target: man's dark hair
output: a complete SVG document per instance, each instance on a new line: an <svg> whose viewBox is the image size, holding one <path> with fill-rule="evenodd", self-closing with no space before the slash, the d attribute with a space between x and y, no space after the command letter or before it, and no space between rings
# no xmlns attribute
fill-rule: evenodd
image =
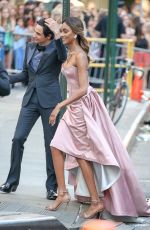
<svg viewBox="0 0 150 230"><path fill-rule="evenodd" d="M43 18L42 18L38 20L37 23L39 25L43 27L43 33L46 38L48 36L51 35L51 40L54 39L54 34L45 23L45 19Z"/></svg>

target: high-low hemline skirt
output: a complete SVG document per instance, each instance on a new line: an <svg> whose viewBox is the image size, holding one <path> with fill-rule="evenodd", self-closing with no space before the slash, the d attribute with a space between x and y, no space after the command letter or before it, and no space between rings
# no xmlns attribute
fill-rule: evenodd
<svg viewBox="0 0 150 230"><path fill-rule="evenodd" d="M72 103L67 109L59 124L53 139L50 144L50 146L57 148L66 154L65 167L69 172L69 182L75 186L77 196L85 197L89 197L89 193L81 171L77 162L76 158L84 159L92 162L93 166L96 185L100 196L104 196L105 209L113 215L120 216L131 216L135 217L140 216L146 216L150 215L150 208L147 204L143 193L141 189L133 168L130 158L110 118L103 102L95 90L89 86L87 94L77 101Z"/></svg>

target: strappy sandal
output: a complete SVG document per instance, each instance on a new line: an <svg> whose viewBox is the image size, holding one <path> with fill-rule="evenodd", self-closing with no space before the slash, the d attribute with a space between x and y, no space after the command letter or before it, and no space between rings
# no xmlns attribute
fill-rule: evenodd
<svg viewBox="0 0 150 230"><path fill-rule="evenodd" d="M46 210L52 211L56 211L62 204L67 204L68 206L69 201L70 203L71 198L68 192L68 190L64 191L61 191L59 192L57 197L55 201L50 206L46 207Z"/></svg>
<svg viewBox="0 0 150 230"><path fill-rule="evenodd" d="M91 204L89 208L80 215L82 218L89 219L97 218L100 214L101 213L104 211L104 205L102 200L91 200ZM95 205L95 209L94 207ZM97 205L97 209L96 207Z"/></svg>

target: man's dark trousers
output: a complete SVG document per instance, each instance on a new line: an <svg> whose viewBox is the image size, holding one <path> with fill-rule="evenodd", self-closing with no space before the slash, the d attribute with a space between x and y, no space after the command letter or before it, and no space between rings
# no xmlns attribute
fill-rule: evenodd
<svg viewBox="0 0 150 230"><path fill-rule="evenodd" d="M53 108L48 108L46 109L41 107L38 101L37 92L36 94L36 89L35 89L31 98L27 106L21 108L21 109L13 140L11 154L11 166L7 180L8 183L18 185L19 183L20 174L21 168L21 164L24 148L24 143L26 140L32 128L39 117L41 117L43 129L44 131L44 136L46 155L46 163L47 177L46 186L47 190L51 189L55 191L56 191L57 188L56 179L53 166L51 153L50 152L50 142L52 139L56 130L58 122L53 126L49 125L49 127L47 124L49 120L50 113L52 112Z"/></svg>

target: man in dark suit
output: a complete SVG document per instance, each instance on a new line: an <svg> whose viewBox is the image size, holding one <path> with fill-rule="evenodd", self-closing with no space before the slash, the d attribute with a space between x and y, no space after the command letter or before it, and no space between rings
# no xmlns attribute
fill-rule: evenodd
<svg viewBox="0 0 150 230"><path fill-rule="evenodd" d="M59 26L55 20L51 19L49 21L49 25L46 25L44 19L40 19L35 27L33 38L34 38L34 42L27 44L24 63L23 71L10 77L10 82L12 83L28 81L28 86L26 92L23 99L22 106L19 117L14 136L12 143L11 158L11 164L9 173L6 182L0 187L0 191L7 193L16 191L19 182L21 167L22 155L23 157L24 144L32 128L39 117L41 117L44 132L44 136L46 155L46 162L47 178L46 183L47 195L47 199L56 199L57 186L55 174L53 166L52 158L49 145L54 135L58 122L53 126L49 125L49 117L56 104L61 101L61 96L59 82L59 76L61 69L61 65L66 59L66 49L61 40L59 33Z"/></svg>
<svg viewBox="0 0 150 230"><path fill-rule="evenodd" d="M0 63L0 96L6 96L10 94L10 87L8 75L6 71L5 71L3 66L1 62Z"/></svg>

